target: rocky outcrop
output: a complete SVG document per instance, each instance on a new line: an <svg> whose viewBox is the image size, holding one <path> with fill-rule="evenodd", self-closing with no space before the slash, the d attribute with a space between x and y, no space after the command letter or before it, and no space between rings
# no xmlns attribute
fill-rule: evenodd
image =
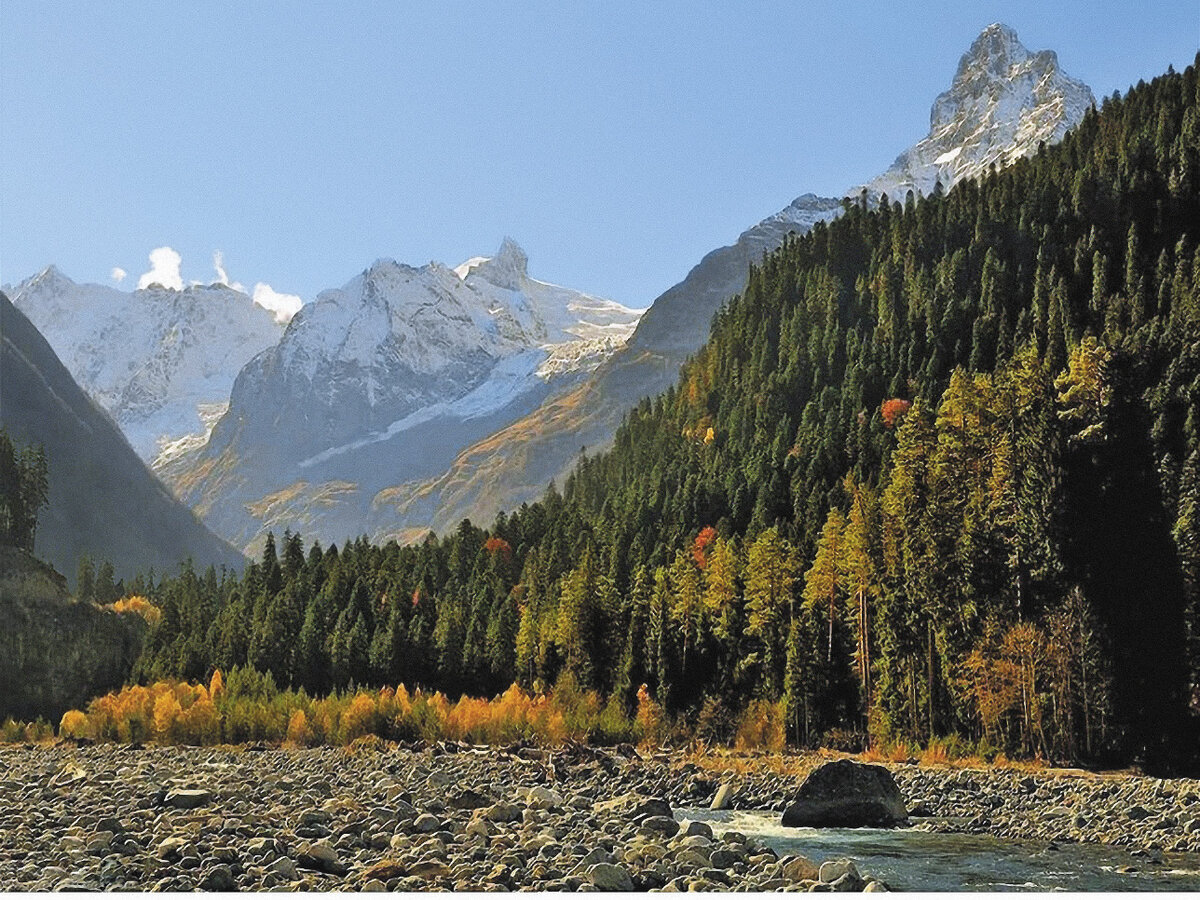
<svg viewBox="0 0 1200 900"><path fill-rule="evenodd" d="M145 623L134 615L121 615L70 599L65 579L51 567L16 548L0 546L0 721L9 716L27 721L42 717L55 722L68 708L84 706L89 699L123 684L140 649Z"/></svg>
<svg viewBox="0 0 1200 900"><path fill-rule="evenodd" d="M907 808L895 780L889 771L881 766L861 764L847 759L824 764L812 772L802 785L783 815L782 824L788 827L890 827L907 824Z"/></svg>

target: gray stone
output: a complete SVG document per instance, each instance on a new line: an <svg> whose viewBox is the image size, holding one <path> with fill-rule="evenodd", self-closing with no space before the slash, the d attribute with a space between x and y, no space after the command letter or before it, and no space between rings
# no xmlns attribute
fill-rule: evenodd
<svg viewBox="0 0 1200 900"><path fill-rule="evenodd" d="M856 878L862 880L854 862L846 858L823 862L819 870L819 881L826 883L833 883L848 875L852 875Z"/></svg>
<svg viewBox="0 0 1200 900"><path fill-rule="evenodd" d="M348 872L348 868L341 861L335 849L327 843L323 842L302 844L298 849L296 862L300 866L333 875L344 875Z"/></svg>
<svg viewBox="0 0 1200 900"><path fill-rule="evenodd" d="M332 821L332 817L330 813L324 810L318 809L306 810L300 815L299 825L327 825Z"/></svg>
<svg viewBox="0 0 1200 900"><path fill-rule="evenodd" d="M473 810L488 806L492 803L492 799L480 792L469 789L463 789L451 794L448 800L448 804L451 808Z"/></svg>
<svg viewBox="0 0 1200 900"><path fill-rule="evenodd" d="M413 830L419 833L427 834L441 830L441 823L439 819L431 814L427 813L422 813L413 823Z"/></svg>
<svg viewBox="0 0 1200 900"><path fill-rule="evenodd" d="M720 785L710 804L710 810L724 810L730 808L734 794L734 788L731 782L726 782Z"/></svg>
<svg viewBox="0 0 1200 900"><path fill-rule="evenodd" d="M714 867L720 869L727 869L732 867L740 861L740 857L734 852L730 850L722 848L718 848L713 851L710 857L710 864Z"/></svg>
<svg viewBox="0 0 1200 900"><path fill-rule="evenodd" d="M679 823L670 817L664 816L651 816L641 821L641 828L670 837L675 836L680 830Z"/></svg>
<svg viewBox="0 0 1200 900"><path fill-rule="evenodd" d="M679 833L681 837L687 837L699 835L707 838L711 840L713 837L713 832L711 827L708 823L699 821L689 820L681 825Z"/></svg>
<svg viewBox="0 0 1200 900"><path fill-rule="evenodd" d="M575 869L577 873L581 873L585 871L593 865L600 863L615 863L615 858L611 853L603 848L598 847L591 850L580 860Z"/></svg>
<svg viewBox="0 0 1200 900"><path fill-rule="evenodd" d="M522 809L515 804L500 802L489 807L483 812L484 817L490 821L500 823L509 823L521 821L522 817Z"/></svg>
<svg viewBox="0 0 1200 900"><path fill-rule="evenodd" d="M861 892L864 886L863 880L858 876L856 872L852 872L844 875L829 884L834 892Z"/></svg>
<svg viewBox="0 0 1200 900"><path fill-rule="evenodd" d="M237 883L230 868L226 865L222 864L216 866L206 873L199 884L200 890L218 892L229 892L237 890Z"/></svg>
<svg viewBox="0 0 1200 900"><path fill-rule="evenodd" d="M603 891L609 891L630 892L634 890L634 885L631 877L627 870L622 866L610 863L596 863L587 869L587 877L591 884Z"/></svg>
<svg viewBox="0 0 1200 900"><path fill-rule="evenodd" d="M560 809L564 803L562 795L551 789L540 785L530 788L527 795L529 804L535 809L546 810Z"/></svg>
<svg viewBox="0 0 1200 900"><path fill-rule="evenodd" d="M266 871L274 874L288 881L294 881L299 880L300 876L295 864L292 860L286 857L280 857L267 867Z"/></svg>
<svg viewBox="0 0 1200 900"><path fill-rule="evenodd" d="M166 805L179 809L194 809L208 805L213 801L213 795L211 791L200 789L178 789L169 791L166 795L164 801Z"/></svg>
<svg viewBox="0 0 1200 900"><path fill-rule="evenodd" d="M891 773L881 766L860 764L849 760L839 760L821 766L809 775L783 814L782 825L790 827L887 827L905 824L907 820L907 807Z"/></svg>

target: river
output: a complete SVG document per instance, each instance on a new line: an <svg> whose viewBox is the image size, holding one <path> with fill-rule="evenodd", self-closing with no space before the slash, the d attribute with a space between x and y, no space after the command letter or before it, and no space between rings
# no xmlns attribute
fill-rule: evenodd
<svg viewBox="0 0 1200 900"><path fill-rule="evenodd" d="M925 832L913 829L815 829L782 827L779 812L678 810L678 817L710 822L716 831L731 829L758 838L780 854L802 855L817 863L842 857L853 858L862 874L883 880L895 891L1200 891L1200 854L1165 854L1162 864L1131 855L1124 849L1097 845L1063 844L1052 850L1045 844L1025 844L982 835Z"/></svg>

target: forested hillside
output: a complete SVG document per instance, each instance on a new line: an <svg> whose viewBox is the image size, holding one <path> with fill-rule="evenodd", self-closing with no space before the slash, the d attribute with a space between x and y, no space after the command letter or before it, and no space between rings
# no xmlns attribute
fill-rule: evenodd
<svg viewBox="0 0 1200 900"><path fill-rule="evenodd" d="M422 684L453 692L495 694L512 683L552 685L563 677L629 704L642 683L672 713L687 712L703 737L726 737L734 714L753 700L783 701L790 740L811 744L858 734L921 741L949 734L1003 750L1063 759L1166 759L1187 740L1189 692L1200 657L1194 642L1200 569L1200 92L1195 65L1109 99L1060 144L945 194L858 204L762 260L744 292L715 317L710 342L684 367L677 387L631 413L610 452L584 461L562 489L482 530L464 522L453 535L411 546L305 547L291 534L237 580L187 573L152 587L163 616L138 667L140 677L205 677L212 668L247 664L315 693L354 684Z"/></svg>

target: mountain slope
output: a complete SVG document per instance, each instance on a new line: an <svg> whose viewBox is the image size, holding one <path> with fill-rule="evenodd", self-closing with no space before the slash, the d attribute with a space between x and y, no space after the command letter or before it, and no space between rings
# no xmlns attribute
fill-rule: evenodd
<svg viewBox="0 0 1200 900"><path fill-rule="evenodd" d="M562 477L572 466L581 447L605 448L623 417L641 398L656 396L675 382L680 364L706 340L712 317L724 302L744 288L749 265L780 246L788 233L804 234L820 221L829 221L841 213L842 201L805 194L781 211L745 231L735 244L712 251L679 283L654 300L627 344L571 395L549 398L544 406L463 451L446 472L424 482L394 485L382 497L401 500L387 511L372 520L377 535L412 535L430 528L442 533L464 517L487 523L499 512L536 498L550 479ZM1058 142L1094 102L1090 89L1060 71L1053 51L1027 52L1011 28L996 24L986 27L959 62L951 87L933 102L929 136L899 156L891 168L864 186L846 192L854 199L865 189L873 201L885 192L891 201L903 201L909 189L920 195L984 173L994 163L1000 165L1036 152L1040 143Z"/></svg>
<svg viewBox="0 0 1200 900"><path fill-rule="evenodd" d="M507 238L494 257L473 259L454 269L435 262L419 268L381 259L341 288L324 292L297 313L280 342L248 362L234 382L228 413L218 422L207 445L159 469L176 491L217 531L242 546L254 545L270 529L294 528L334 542L361 535L376 492L399 480L426 478L443 471L461 449L537 407L544 399L572 386L625 343L641 312L529 277L525 251Z"/></svg>
<svg viewBox="0 0 1200 900"><path fill-rule="evenodd" d="M10 299L40 331L82 388L112 415L140 457L147 462L203 441L207 431L226 403L237 371L257 353L279 341L285 326L243 292L219 283L173 290L156 285L130 292L95 284L78 284L51 266L11 289Z"/></svg>
<svg viewBox="0 0 1200 900"><path fill-rule="evenodd" d="M158 482L135 453L111 418L82 390L32 323L0 292L0 424L18 444L43 444L49 461L49 503L40 518L35 551L61 572L74 573L81 555L112 561L120 578L154 567L159 573L173 571L189 555L198 566L223 565L238 568L244 561L240 555L210 532Z"/></svg>

